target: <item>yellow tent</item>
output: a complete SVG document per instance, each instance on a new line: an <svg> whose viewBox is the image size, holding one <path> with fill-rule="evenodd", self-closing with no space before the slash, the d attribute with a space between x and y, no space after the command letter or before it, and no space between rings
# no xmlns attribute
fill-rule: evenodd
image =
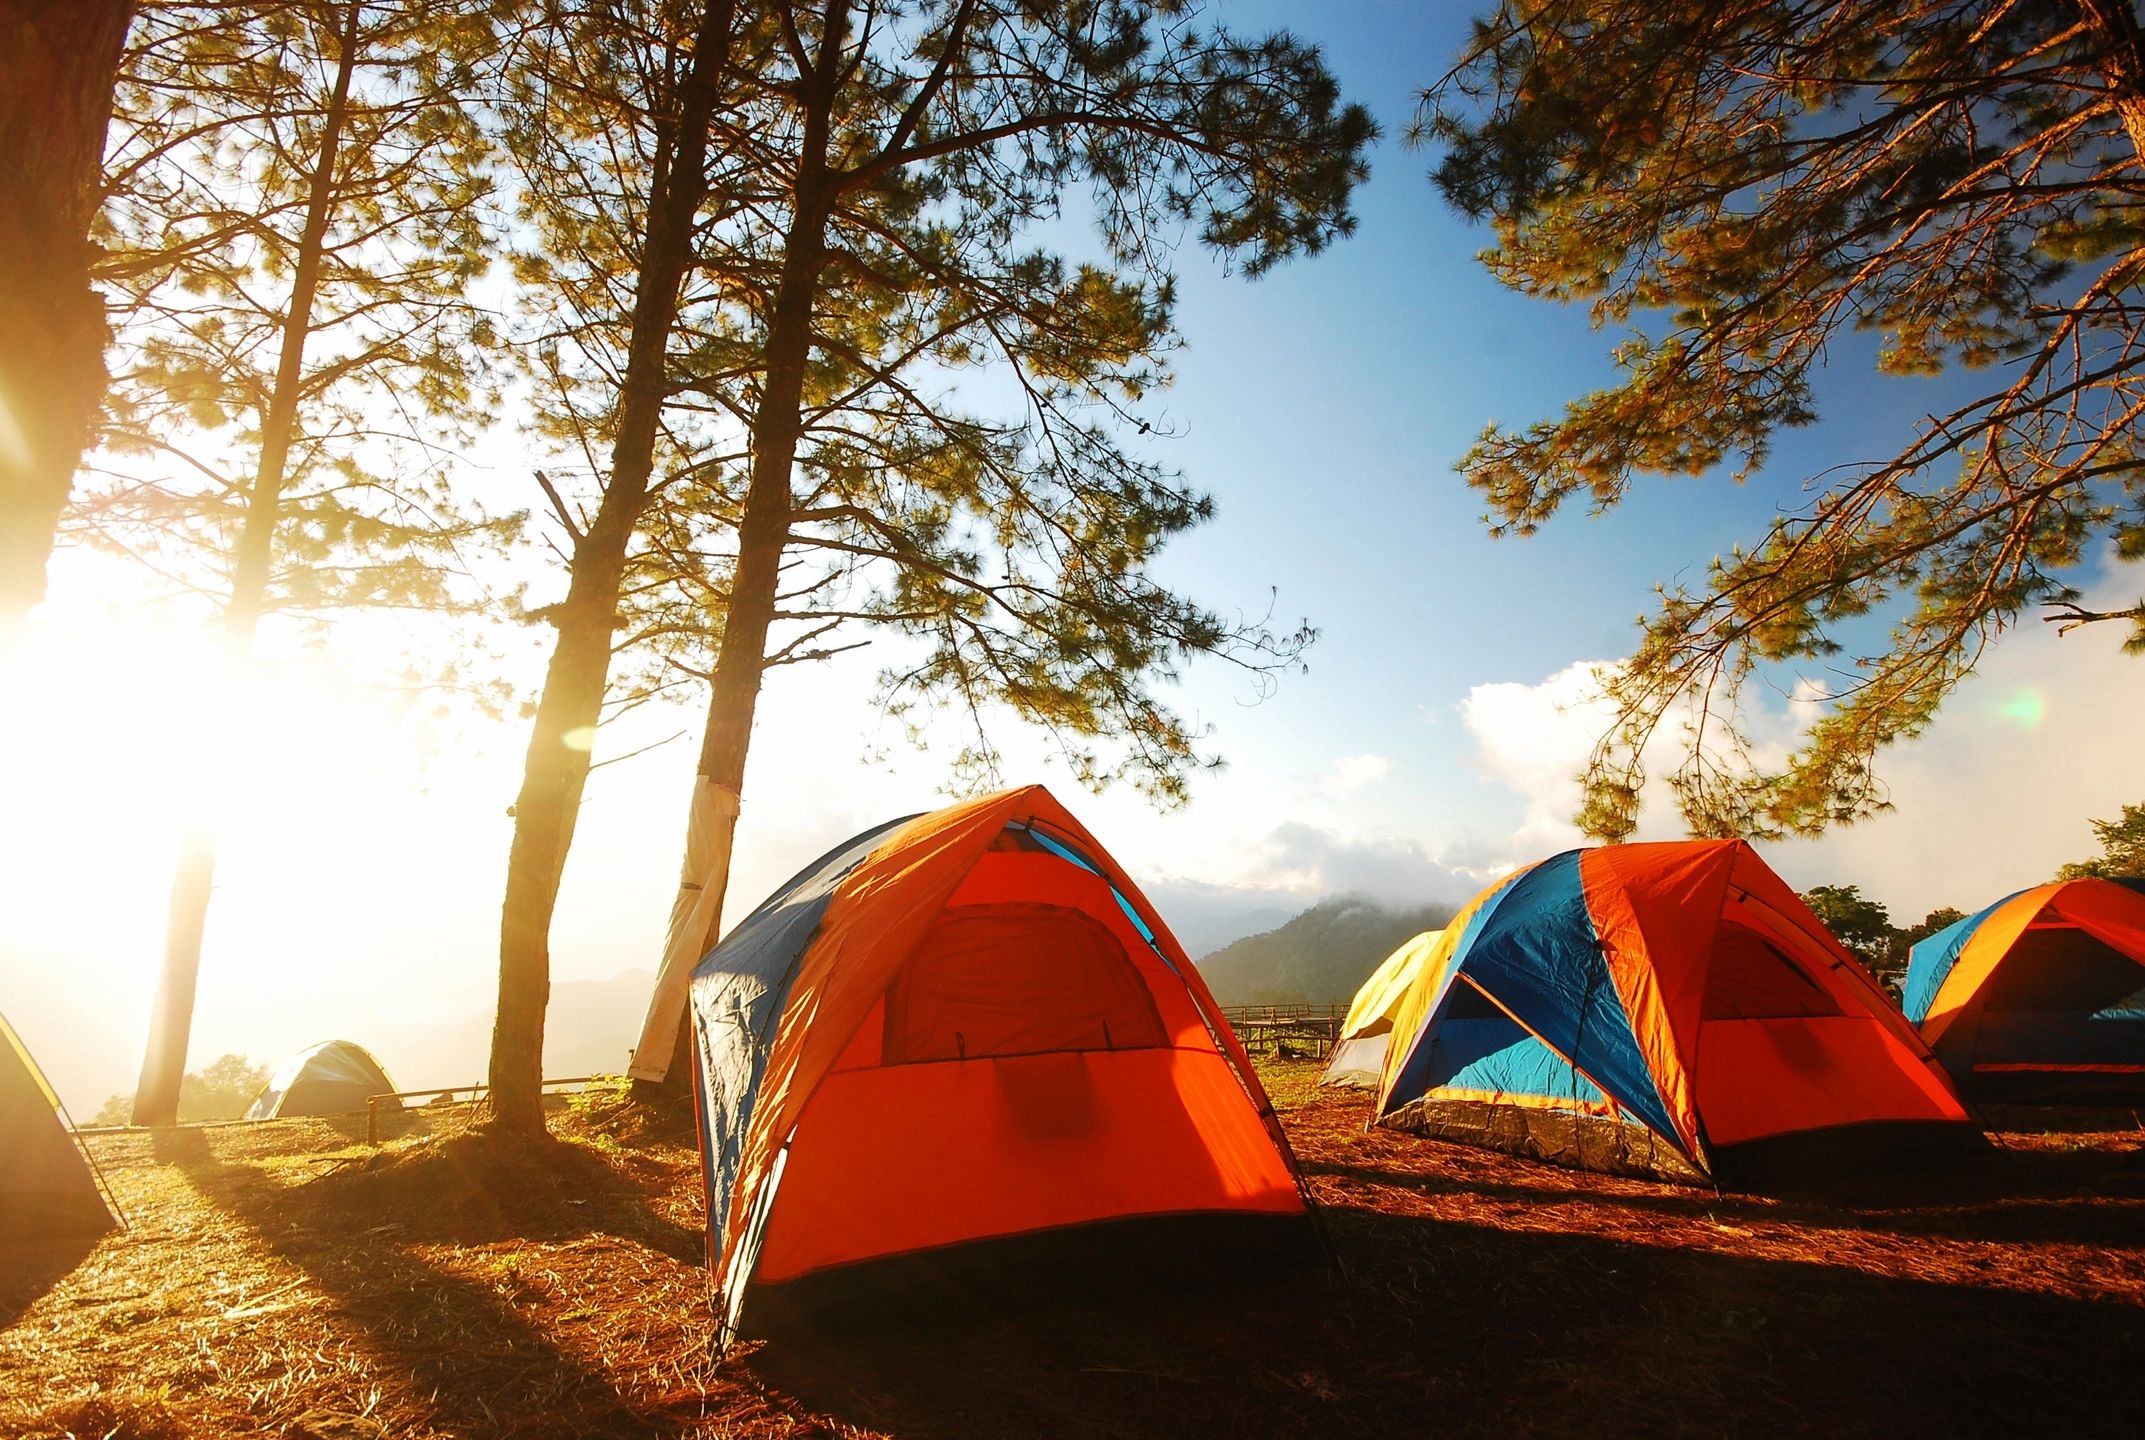
<svg viewBox="0 0 2145 1440"><path fill-rule="evenodd" d="M62 1123L59 1099L4 1016L0 1016L0 1240L31 1234L97 1232L114 1223L73 1133Z"/></svg>
<svg viewBox="0 0 2145 1440"><path fill-rule="evenodd" d="M1378 1084L1395 1019L1405 997L1444 932L1432 929L1411 938L1385 959L1358 991L1343 1024L1320 1084L1370 1089Z"/></svg>

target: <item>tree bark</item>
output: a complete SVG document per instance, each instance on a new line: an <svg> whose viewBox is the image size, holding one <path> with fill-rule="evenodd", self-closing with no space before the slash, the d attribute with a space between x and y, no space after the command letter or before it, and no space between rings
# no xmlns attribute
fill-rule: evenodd
<svg viewBox="0 0 2145 1440"><path fill-rule="evenodd" d="M89 283L96 248L88 235L101 200L101 162L118 67L135 0L0 0L0 183L0 316L6 316L6 340L0 344L0 641L44 595L46 566L81 455L88 446L108 379L103 358L109 335L103 300Z"/></svg>
<svg viewBox="0 0 2145 1440"><path fill-rule="evenodd" d="M689 826L688 863L673 910L674 921L632 1067L637 1083L675 1093L691 1074L684 1062L690 1027L685 1023L691 969L719 938L720 917L735 837L735 822L709 825L702 806L741 804L745 769L790 522L792 472L802 428L801 406L836 179L827 164L840 52L845 42L846 6L832 5L826 16L824 40L807 102L794 199L768 331L764 388L752 421L750 477L738 537L738 556L727 609L716 636L718 647ZM700 917L699 933L677 922L688 916ZM703 850L704 868L692 874L694 850Z"/></svg>
<svg viewBox="0 0 2145 1440"><path fill-rule="evenodd" d="M2106 81L2110 100L2133 145L2134 155L2145 160L2145 39L2132 0L2079 0L2079 9L2103 37L2104 50L2100 66L2101 77Z"/></svg>
<svg viewBox="0 0 2145 1440"><path fill-rule="evenodd" d="M567 600L553 612L557 637L538 704L514 821L501 923L499 997L489 1067L490 1124L526 1136L544 1131L541 1097L543 1031L549 988L548 934L591 760L588 744L601 715L628 547L646 505L666 387L665 363L681 286L693 263L693 228L706 192L710 125L731 37L735 0L715 0L708 5L680 91L679 120L668 145L670 162L650 201L609 480L596 514L575 546Z"/></svg>
<svg viewBox="0 0 2145 1440"><path fill-rule="evenodd" d="M276 379L263 420L261 447L233 559L230 596L224 614L225 687L235 686L249 665L272 571L275 538L304 375L304 361L321 274L326 236L336 198L335 173L341 135L348 118L350 89L356 66L361 5L351 0L340 32L336 77L322 121L320 149L308 180L308 201L280 343ZM211 812L190 821L169 898L164 963L132 1116L135 1125L176 1125L202 947L217 858L218 830ZM210 794L199 801L212 812L218 798ZM221 717L210 716L211 728L222 731Z"/></svg>

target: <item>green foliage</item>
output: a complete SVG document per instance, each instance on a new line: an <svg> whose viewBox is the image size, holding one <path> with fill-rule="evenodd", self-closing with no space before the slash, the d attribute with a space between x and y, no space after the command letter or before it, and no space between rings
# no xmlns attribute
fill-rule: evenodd
<svg viewBox="0 0 2145 1440"><path fill-rule="evenodd" d="M254 1064L239 1054L225 1054L198 1072L186 1072L180 1085L178 1119L183 1122L240 1119L272 1076L268 1066ZM133 1103L132 1096L111 1095L87 1123L96 1126L121 1126L129 1124Z"/></svg>
<svg viewBox="0 0 2145 1440"><path fill-rule="evenodd" d="M2096 876L2106 878L2145 878L2145 804L2123 805L2117 819L2091 822L2101 847L2101 855L2084 861L2066 864L2058 871L2057 879L2068 879Z"/></svg>
<svg viewBox="0 0 2145 1440"><path fill-rule="evenodd" d="M1896 997L1900 996L1913 945L1966 918L1966 912L1950 907L1941 907L1930 912L1916 925L1895 931L1883 964L1874 968L1878 977Z"/></svg>
<svg viewBox="0 0 2145 1440"><path fill-rule="evenodd" d="M628 641L652 647L641 689L710 671L740 607L736 552L711 538L744 525L778 526L784 568L766 664L817 660L892 632L883 703L920 740L925 716L949 711L975 722L956 769L978 784L997 771L988 715L1006 710L1054 735L1075 774L1097 787L1119 777L1170 800L1206 758L1197 732L1158 699L1189 657L1218 654L1263 677L1295 664L1312 631L1223 616L1157 583L1150 570L1167 542L1211 517L1212 502L1128 446L1155 428L1135 407L1169 382L1167 356L1177 345L1170 249L1185 229L1256 274L1345 233L1373 126L1360 107L1343 106L1319 53L1283 34L1250 41L1195 23L1197 5L974 2L880 8L866 26L844 5L780 4L739 42L735 93L697 282L683 296L668 485L648 516L643 575L668 570L674 587L634 586L627 605ZM548 425L561 440L600 430L602 377L616 374L619 338L579 324L606 311L590 258L622 253L634 183L602 179L611 156L568 154L576 125L528 120L513 131L545 233L591 239L583 250L524 261L523 276L575 299L548 335L564 358ZM560 62L603 67L605 82L675 73L660 37L691 21L652 6L619 33L642 41L600 63L569 46ZM1088 255L1060 254L1028 238L1059 223L1083 193L1094 236ZM559 106L559 87L530 80L519 104ZM790 348L803 352L795 401L782 392Z"/></svg>
<svg viewBox="0 0 2145 1440"><path fill-rule="evenodd" d="M1404 942L1423 931L1442 927L1453 915L1449 905L1395 911L1359 897L1344 897L1315 904L1275 930L1240 939L1199 960L1199 969L1213 992L1223 1004L1348 1003L1380 963Z"/></svg>
<svg viewBox="0 0 2145 1440"><path fill-rule="evenodd" d="M1894 926L1886 906L1861 895L1857 886L1818 886L1801 893L1801 897L1846 949L1858 957L1895 999L1901 991L1912 945L1965 917L1962 911L1946 907L1932 911L1917 925L1901 928Z"/></svg>
<svg viewBox="0 0 2145 1440"><path fill-rule="evenodd" d="M1844 947L1874 969L1881 965L1888 950L1894 931L1887 908L1881 903L1862 896L1857 885L1836 886L1824 885L1802 892L1801 897Z"/></svg>
<svg viewBox="0 0 2145 1440"><path fill-rule="evenodd" d="M489 359L499 344L492 318L476 298L496 232L489 149L473 97L500 43L495 23L508 6L429 0L364 0L338 5L147 6L132 34L115 101L97 277L114 302L113 385L99 473L85 495L78 524L88 542L144 561L165 579L210 596L242 632L256 615L378 608L466 609L493 601L469 580L471 562L517 523L490 518L450 481L451 457L497 407Z"/></svg>
<svg viewBox="0 0 2145 1440"><path fill-rule="evenodd" d="M2039 603L2066 627L2117 619L2145 650L2145 609L2083 612L2066 578L2104 541L2126 556L2145 554L2145 473L2136 442L2145 395L2137 138L2145 135L2137 24L2127 5L1865 0L1786 6L1755 0L1507 0L1481 22L1465 58L1426 94L1418 134L1442 150L1434 179L1452 205L1495 226L1485 264L1508 286L1551 300L1589 302L1595 323L1619 330L1620 382L1521 432L1492 425L1460 464L1500 532L1531 533L1575 496L1613 507L1639 475L1761 474L1777 430L1816 418L1812 374L1849 328L1878 334L1877 368L1892 375L1991 368L1986 393L1920 425L1893 456L1834 468L1808 482L1757 543L1713 562L1705 586L1664 588L1631 660L1608 678L1621 718L1593 756L1582 824L1600 838L1625 838L1636 824L1644 748L1667 716L1690 716L1673 785L1697 834L1813 833L1884 808L1876 753L1923 730L1990 640ZM1784 764L1757 764L1739 729L1738 700L1753 675L1816 662L1851 679L1816 694L1821 714ZM1869 614L1893 617L1888 646L1846 658L1840 628Z"/></svg>

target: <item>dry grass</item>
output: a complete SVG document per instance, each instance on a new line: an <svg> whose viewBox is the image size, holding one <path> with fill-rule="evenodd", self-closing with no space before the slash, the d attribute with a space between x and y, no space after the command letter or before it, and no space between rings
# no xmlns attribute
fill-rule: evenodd
<svg viewBox="0 0 2145 1440"><path fill-rule="evenodd" d="M687 1138L650 1132L603 1094L557 1114L558 1145L504 1147L429 1111L376 1151L347 1128L306 1121L95 1141L134 1228L91 1245L0 1251L0 1435L145 1440L258 1433L345 1440L384 1436L1259 1435L1825 1433L1829 1435L2145 1433L2136 1361L2145 1349L2145 1138L2134 1127L2011 1132L2006 1150L1955 1174L1797 1202L1754 1200L1574 1172L1361 1128L1362 1100L1316 1093L1308 1066L1277 1065L1271 1079L1348 1273L1212 1292L1038 1308L930 1329L752 1347L717 1366L705 1296L698 1169Z"/></svg>

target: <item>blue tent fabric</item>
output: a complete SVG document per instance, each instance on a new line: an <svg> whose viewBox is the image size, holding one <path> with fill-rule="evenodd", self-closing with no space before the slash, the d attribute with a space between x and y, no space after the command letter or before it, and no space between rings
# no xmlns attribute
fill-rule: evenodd
<svg viewBox="0 0 2145 1440"><path fill-rule="evenodd" d="M1101 867L1070 844L1050 835L1033 825L1021 824L1011 828L1032 839L1045 850L1103 879L1119 909L1156 955L1174 974L1178 967L1157 943L1152 928Z"/></svg>
<svg viewBox="0 0 2145 1440"><path fill-rule="evenodd" d="M1676 1134L1614 984L1587 908L1576 849L1553 858L1522 875L1500 902L1494 916L1471 938L1456 969L1467 976L1525 1027L1595 1082L1619 1105L1665 1138Z"/></svg>
<svg viewBox="0 0 2145 1440"><path fill-rule="evenodd" d="M2133 897L2145 896L2145 877L2072 876L2017 892L1914 945L1902 989L1902 1009L1958 1083L1985 1097L2027 1099L2048 1103L2133 1097L2145 1080L2145 1014L2138 1009L2145 928Z"/></svg>
<svg viewBox="0 0 2145 1440"><path fill-rule="evenodd" d="M735 1186L744 1137L775 1032L801 957L817 932L838 883L912 816L906 816L861 833L800 872L739 924L695 969L690 994L702 1084L696 1087L705 1142L702 1153L712 1214L727 1208Z"/></svg>
<svg viewBox="0 0 2145 1440"><path fill-rule="evenodd" d="M1605 1099L1600 1089L1559 1055L1468 986L1463 986L1426 1047L1432 1058L1427 1089L1502 1095L1556 1096L1589 1108L1601 1105Z"/></svg>
<svg viewBox="0 0 2145 1440"><path fill-rule="evenodd" d="M1989 906L1924 938L1911 948L1908 967L1902 983L1901 1009L1909 1020L1918 1025L1925 1021L1943 984L1976 931L1997 910L2027 892L2023 890L2010 893ZM2145 877L2104 877L2131 891L2145 896Z"/></svg>
<svg viewBox="0 0 2145 1440"><path fill-rule="evenodd" d="M1824 1168L1975 1149L1980 1139L1912 1030L1780 879L1742 841L1696 840L1567 851L1520 873L1475 902L1452 948L1407 1002L1408 1049L1392 1056L1378 1121L1394 1128L1590 1167L1730 1184Z"/></svg>
<svg viewBox="0 0 2145 1440"><path fill-rule="evenodd" d="M1951 972L1972 935L1992 913L2025 891L2010 894L1991 905L1926 937L1911 948L1907 971L1902 983L1901 1008L1908 1019L1918 1025L1926 1019L1944 980Z"/></svg>
<svg viewBox="0 0 2145 1440"><path fill-rule="evenodd" d="M355 1042L333 1040L318 1043L285 1059L245 1113L244 1119L259 1120L354 1113L365 1110L373 1096L393 1093L395 1086L374 1057Z"/></svg>
<svg viewBox="0 0 2145 1440"><path fill-rule="evenodd" d="M1439 980L1440 992L1432 1001L1421 1029L1408 1040L1409 1048L1390 1092L1391 1097L1384 1108L1386 1113L1422 1093L1433 1083L1431 1076L1437 1062L1424 1039L1435 1034L1451 1001L1459 965L1449 963ZM1510 877L1464 921L1453 952L1457 956L1465 955L1518 883L1532 871L1522 871ZM1401 1043L1397 1035L1393 1043Z"/></svg>

